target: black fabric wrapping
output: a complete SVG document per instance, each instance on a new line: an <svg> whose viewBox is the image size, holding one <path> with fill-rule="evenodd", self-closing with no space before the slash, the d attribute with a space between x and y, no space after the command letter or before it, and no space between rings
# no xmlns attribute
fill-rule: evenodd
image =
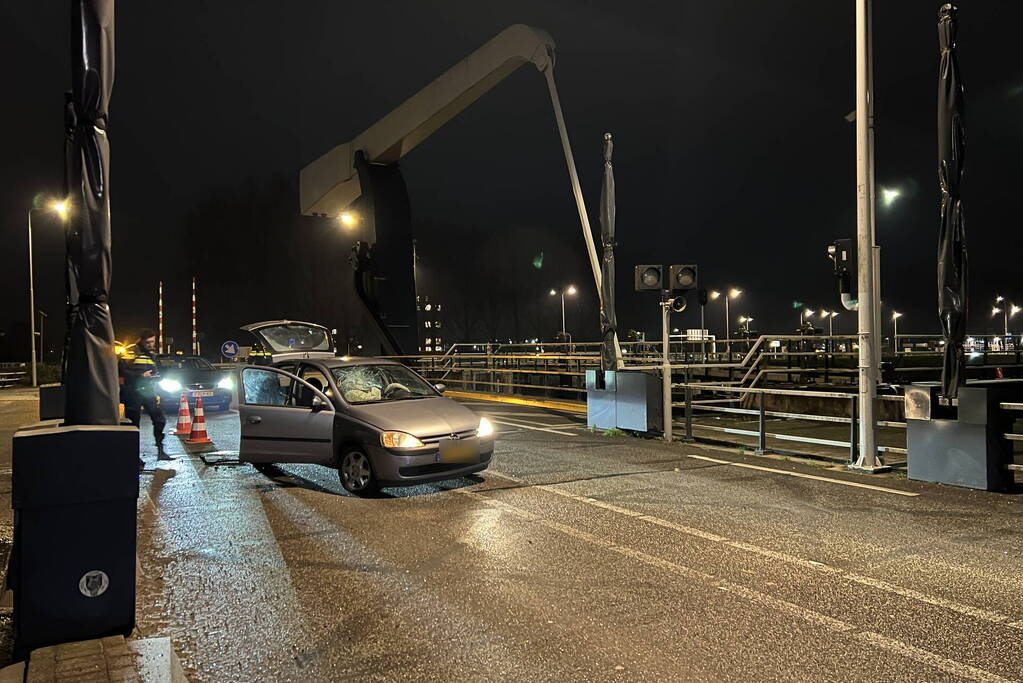
<svg viewBox="0 0 1023 683"><path fill-rule="evenodd" d="M601 287L601 303L600 318L602 342L601 353L601 370L617 370L617 359L614 341L617 329L615 306L615 267L614 254L615 232L615 184L611 159L613 150L612 136L608 132L604 137L603 147L604 169L600 206L601 239L603 250L601 265L602 282Z"/></svg>
<svg viewBox="0 0 1023 683"><path fill-rule="evenodd" d="M964 350L968 312L968 266L963 209L959 191L964 162L963 89L956 55L957 9L951 4L945 4L939 9L938 30L940 53L937 120L938 140L938 173L941 197L937 273L939 318L945 343L942 376L942 394L948 398L957 398L959 387L965 385Z"/></svg>
<svg viewBox="0 0 1023 683"><path fill-rule="evenodd" d="M66 106L65 190L70 210L66 239L67 334L65 353L65 374L66 392L65 423L70 424L115 425L119 423L117 364L113 349L114 337L108 300L111 276L111 244L109 187L109 143L106 134L109 102L114 76L114 0L72 0L70 37L72 87Z"/></svg>

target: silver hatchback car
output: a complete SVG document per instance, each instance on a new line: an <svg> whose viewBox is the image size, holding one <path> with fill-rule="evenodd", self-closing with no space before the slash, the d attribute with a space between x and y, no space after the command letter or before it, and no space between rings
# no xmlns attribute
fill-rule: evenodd
<svg viewBox="0 0 1023 683"><path fill-rule="evenodd" d="M494 431L491 423L455 401L442 395L443 385L435 386L401 363L383 359L334 357L332 353L309 350L296 353L283 352L273 366L248 366L240 371L239 406L241 425L240 460L257 464L284 463L313 463L337 468L342 486L356 495L372 495L381 487L410 485L453 478L487 469L494 451ZM279 324L307 326L311 324L274 321Z"/></svg>

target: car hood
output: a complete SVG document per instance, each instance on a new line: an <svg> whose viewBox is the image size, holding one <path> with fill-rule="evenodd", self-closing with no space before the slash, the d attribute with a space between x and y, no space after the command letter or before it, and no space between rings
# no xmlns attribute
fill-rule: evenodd
<svg viewBox="0 0 1023 683"><path fill-rule="evenodd" d="M439 397L392 401L373 404L351 405L348 409L349 414L382 430L404 431L420 438L442 436L474 430L479 426L479 417L469 409L450 398Z"/></svg>

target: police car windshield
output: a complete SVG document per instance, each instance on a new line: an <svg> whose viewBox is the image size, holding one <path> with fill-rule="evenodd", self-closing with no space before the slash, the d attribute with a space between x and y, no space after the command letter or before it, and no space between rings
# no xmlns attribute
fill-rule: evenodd
<svg viewBox="0 0 1023 683"><path fill-rule="evenodd" d="M291 351L332 351L329 335L325 329L317 326L298 324L282 324L262 328L255 331L268 343L272 352L279 353Z"/></svg>
<svg viewBox="0 0 1023 683"><path fill-rule="evenodd" d="M162 369L169 370L175 369L178 370L214 370L213 366L205 359L201 357L172 357L159 358L158 362Z"/></svg>

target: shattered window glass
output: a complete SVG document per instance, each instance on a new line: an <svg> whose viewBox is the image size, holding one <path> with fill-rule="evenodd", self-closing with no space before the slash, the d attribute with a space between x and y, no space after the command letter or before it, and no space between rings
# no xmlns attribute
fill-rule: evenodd
<svg viewBox="0 0 1023 683"><path fill-rule="evenodd" d="M384 402L431 397L438 395L435 389L421 377L403 365L393 364L382 364L376 365L367 364L336 367L331 369L345 402L352 404Z"/></svg>
<svg viewBox="0 0 1023 683"><path fill-rule="evenodd" d="M260 336L267 342L274 353L279 353L291 351L332 351L329 334L326 329L318 326L301 324L283 324L261 328L255 331Z"/></svg>
<svg viewBox="0 0 1023 683"><path fill-rule="evenodd" d="M245 403L250 405L283 406L287 404L290 379L284 375L268 370L252 368L247 368L242 371L242 380Z"/></svg>

